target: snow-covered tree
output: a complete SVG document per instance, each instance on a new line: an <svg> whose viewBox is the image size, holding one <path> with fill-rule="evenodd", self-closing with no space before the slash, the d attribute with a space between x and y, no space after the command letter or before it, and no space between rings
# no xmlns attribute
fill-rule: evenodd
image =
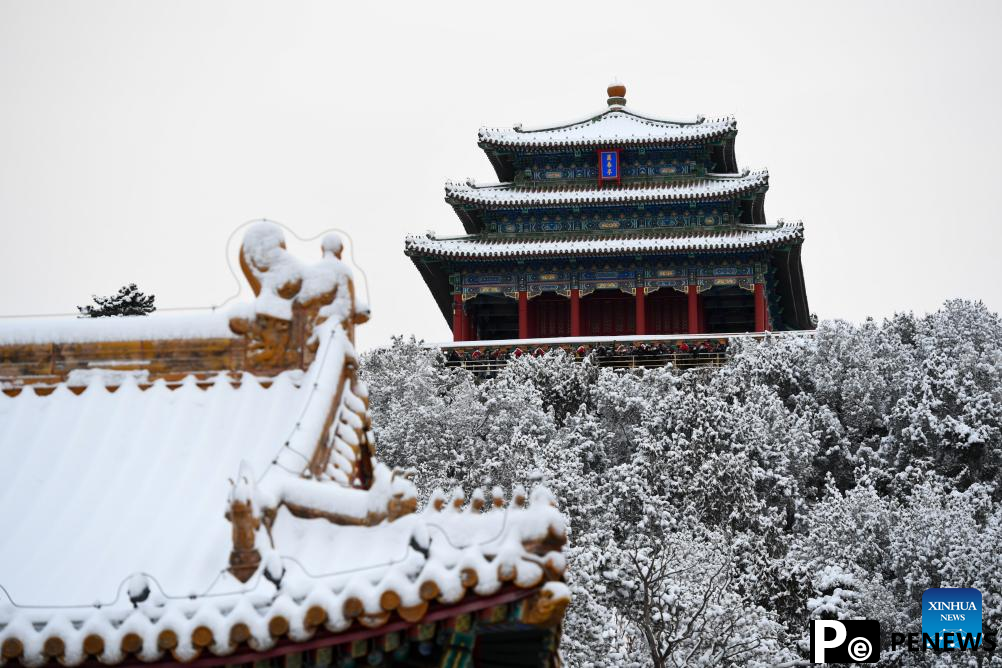
<svg viewBox="0 0 1002 668"><path fill-rule="evenodd" d="M777 616L742 598L739 586L739 567L732 549L723 535L699 529L664 532L654 531L634 532L622 541L609 541L595 562L605 583L602 590L608 607L623 615L644 638L650 666L665 667L742 665L765 666L796 658L796 654L784 646L784 630Z"/></svg>
<svg viewBox="0 0 1002 668"><path fill-rule="evenodd" d="M135 283L121 287L117 294L104 297L93 295L92 298L96 305L77 306L82 316L91 317L126 316L148 315L157 309L154 305L155 295L147 295L139 291Z"/></svg>
<svg viewBox="0 0 1002 668"><path fill-rule="evenodd" d="M886 631L919 631L921 594L929 586L969 586L984 592L984 628L998 630L1002 619L1002 320L979 303L951 301L929 316L900 314L881 322L822 321L813 337L777 336L735 343L721 370L609 369L558 351L514 360L493 378L485 380L446 366L440 353L403 339L363 357L363 375L369 384L378 446L388 464L415 469L423 491L499 485L509 490L516 481L544 481L570 519L568 584L574 594L561 646L567 666L795 665L807 659L810 619L878 619ZM961 656L885 653L883 665L962 665ZM980 665L1002 665L1002 657L983 655Z"/></svg>

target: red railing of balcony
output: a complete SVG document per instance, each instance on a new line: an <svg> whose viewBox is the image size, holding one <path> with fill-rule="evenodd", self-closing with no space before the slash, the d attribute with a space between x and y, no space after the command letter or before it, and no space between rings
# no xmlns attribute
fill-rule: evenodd
<svg viewBox="0 0 1002 668"><path fill-rule="evenodd" d="M478 374L490 374L498 371L514 358L541 355L552 349L563 349L580 361L591 355L598 365L620 368L643 367L649 368L670 365L683 369L701 366L718 367L725 363L731 342L737 339L761 340L767 337L790 336L812 336L814 331L796 331L791 332L737 333L715 334L542 338L442 343L429 346L441 349L445 355L447 366L464 368Z"/></svg>

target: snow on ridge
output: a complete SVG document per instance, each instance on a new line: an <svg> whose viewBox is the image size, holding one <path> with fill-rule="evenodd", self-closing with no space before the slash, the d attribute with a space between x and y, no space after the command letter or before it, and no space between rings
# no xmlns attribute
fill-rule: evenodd
<svg viewBox="0 0 1002 668"><path fill-rule="evenodd" d="M780 222L769 226L741 226L720 231L700 229L687 230L683 233L629 234L614 237L589 235L520 238L484 239L474 236L445 239L432 238L426 235L407 235L404 248L408 251L450 257L455 256L500 257L556 255L581 253L595 255L608 254L689 250L729 250L764 246L795 241L803 237L803 226L801 222L793 223Z"/></svg>
<svg viewBox="0 0 1002 668"><path fill-rule="evenodd" d="M69 315L55 316L0 317L0 345L41 344L53 343L58 344L122 341L221 338L231 338L235 336L230 330L228 312L224 309L193 310L185 311L158 311L146 316L126 316L93 318Z"/></svg>
<svg viewBox="0 0 1002 668"><path fill-rule="evenodd" d="M254 301L236 306L231 310L231 316L247 318L259 314L285 320L291 320L293 303L304 305L336 290L334 300L321 306L318 314L324 318L333 318L339 321L347 317L352 306L348 285L351 279L351 270L340 258L344 243L336 233L327 234L321 241L322 258L314 262L303 261L286 249L284 235L280 227L268 221L261 221L247 228L241 247L241 265L256 294Z"/></svg>
<svg viewBox="0 0 1002 668"><path fill-rule="evenodd" d="M519 125L512 128L480 128L479 140L485 143L507 146L533 146L584 145L612 141L620 143L669 143L705 139L721 136L736 131L736 121L732 115L710 120L700 116L691 121L680 120L675 121L650 118L622 108L615 108L565 125L536 129L528 129Z"/></svg>
<svg viewBox="0 0 1002 668"><path fill-rule="evenodd" d="M217 308L159 311L143 316L81 317L77 315L12 317L0 316L0 345L53 344L191 339L236 338L229 321L235 317L251 317L262 314L285 320L292 319L292 303L306 304L337 288L335 299L318 310L321 316L341 321L352 307L348 287L352 270L339 258L344 244L336 234L329 234L321 240L322 257L314 262L304 261L286 250L283 233L277 225L263 221L248 227L241 247L250 271L259 284L260 294L251 300ZM300 285L291 299L282 296L283 288L291 284Z"/></svg>
<svg viewBox="0 0 1002 668"><path fill-rule="evenodd" d="M526 187L503 183L485 185L481 186L451 181L445 184L446 197L468 203L502 206L547 205L579 203L616 203L621 202L677 200L729 196L766 185L768 181L768 171L764 169L732 175L713 174L706 177L696 177L656 184L641 184L602 188L565 185L561 186Z"/></svg>

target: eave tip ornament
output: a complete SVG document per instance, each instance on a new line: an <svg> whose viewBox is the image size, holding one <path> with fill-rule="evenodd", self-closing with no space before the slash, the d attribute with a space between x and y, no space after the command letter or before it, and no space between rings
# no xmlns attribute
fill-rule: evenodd
<svg viewBox="0 0 1002 668"><path fill-rule="evenodd" d="M616 108L620 108L626 106L626 89L625 85L616 82L611 84L607 87L608 100L607 100L609 107Z"/></svg>

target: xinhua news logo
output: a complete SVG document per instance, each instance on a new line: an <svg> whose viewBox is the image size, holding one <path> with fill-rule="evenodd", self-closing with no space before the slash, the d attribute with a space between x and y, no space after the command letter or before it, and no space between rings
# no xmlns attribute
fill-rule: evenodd
<svg viewBox="0 0 1002 668"><path fill-rule="evenodd" d="M966 644L965 640L970 637L980 639L983 630L982 621L982 593L976 588L931 588L924 592L922 598L922 630L925 642L928 646L943 649L950 649Z"/></svg>
<svg viewBox="0 0 1002 668"><path fill-rule="evenodd" d="M810 647L811 656L814 663L873 663L880 659L880 629L879 622L872 620L811 620Z"/></svg>

